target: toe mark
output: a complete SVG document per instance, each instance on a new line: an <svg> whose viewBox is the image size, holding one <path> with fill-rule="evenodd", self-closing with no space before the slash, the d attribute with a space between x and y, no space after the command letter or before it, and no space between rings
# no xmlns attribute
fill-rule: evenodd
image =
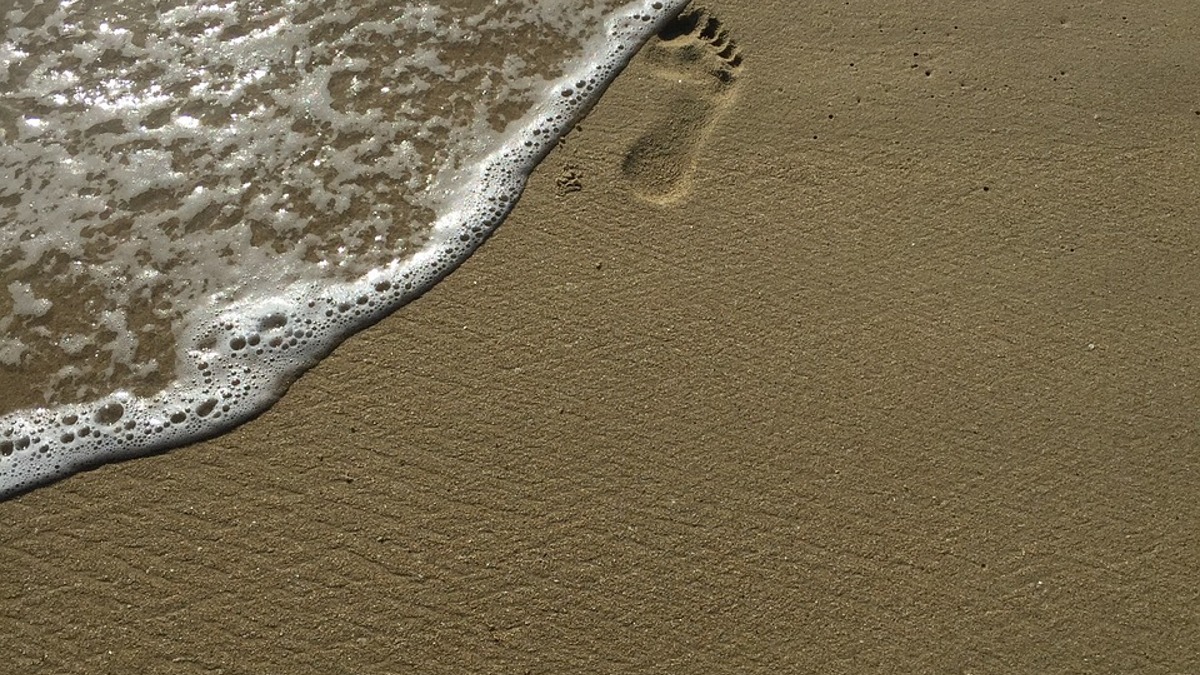
<svg viewBox="0 0 1200 675"><path fill-rule="evenodd" d="M720 20L710 14L706 9L693 7L682 13L666 25L659 33L659 38L666 43L687 38L709 45L722 62L721 71L713 73L724 82L733 80L733 72L741 66L743 59L736 42L729 35Z"/></svg>
<svg viewBox="0 0 1200 675"><path fill-rule="evenodd" d="M659 33L659 38L665 41L672 41L689 35L696 31L701 17L700 13L693 9L688 9L666 24Z"/></svg>

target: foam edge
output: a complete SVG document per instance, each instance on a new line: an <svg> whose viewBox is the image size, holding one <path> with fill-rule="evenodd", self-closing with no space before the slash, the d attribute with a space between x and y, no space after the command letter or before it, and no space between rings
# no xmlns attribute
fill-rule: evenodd
<svg viewBox="0 0 1200 675"><path fill-rule="evenodd" d="M89 403L19 411L0 417L0 499L6 499L101 464L159 453L221 434L263 412L281 397L291 383L353 333L385 317L424 293L463 262L490 236L513 208L534 168L595 103L640 47L686 6L687 0L640 0L611 17L603 34L586 46L584 56L547 88L545 98L507 131L507 140L479 162L444 203L459 205L437 217L427 244L412 257L372 271L354 281L335 284L295 283L272 297L252 298L226 307L210 318L190 317L180 344L175 381L156 395L144 398L120 391Z"/></svg>

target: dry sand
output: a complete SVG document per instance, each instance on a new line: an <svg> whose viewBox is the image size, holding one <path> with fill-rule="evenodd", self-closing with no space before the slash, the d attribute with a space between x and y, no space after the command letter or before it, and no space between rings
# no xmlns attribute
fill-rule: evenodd
<svg viewBox="0 0 1200 675"><path fill-rule="evenodd" d="M213 442L88 473L1 504L3 673L809 672L814 673L1200 672L1200 440L1197 435L1200 214L1200 5L1190 0L1088 3L709 0L745 59L732 77L715 77L712 49L680 48L687 38L642 53L583 125L544 163L509 222L475 257L421 300L343 345L263 417Z"/></svg>

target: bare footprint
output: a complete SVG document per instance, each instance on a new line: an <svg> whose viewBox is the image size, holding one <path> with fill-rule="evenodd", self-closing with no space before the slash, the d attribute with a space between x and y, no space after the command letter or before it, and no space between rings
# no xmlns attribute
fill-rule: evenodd
<svg viewBox="0 0 1200 675"><path fill-rule="evenodd" d="M622 172L633 184L635 194L644 199L659 203L673 202L688 194L701 147L715 121L721 116L735 89L742 61L738 48L717 19L701 8L689 8L660 32L658 38L645 47L643 53L662 95L650 104L660 108L652 114L649 129L633 142L623 159Z"/></svg>

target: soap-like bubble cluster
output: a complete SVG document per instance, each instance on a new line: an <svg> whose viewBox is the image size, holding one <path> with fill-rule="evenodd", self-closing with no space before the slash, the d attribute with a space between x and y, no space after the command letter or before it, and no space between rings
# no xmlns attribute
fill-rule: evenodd
<svg viewBox="0 0 1200 675"><path fill-rule="evenodd" d="M253 416L278 398L289 383L348 335L413 299L460 264L505 219L532 169L595 100L640 44L683 7L683 0L638 2L623 8L585 0L438 5L330 1L195 3L155 12L135 2L83 3L69 0L10 9L0 53L0 205L0 284L0 367L42 372L56 404L0 416L0 497L106 462L136 456L211 436ZM501 51L481 43L488 36L525 49Z"/></svg>

